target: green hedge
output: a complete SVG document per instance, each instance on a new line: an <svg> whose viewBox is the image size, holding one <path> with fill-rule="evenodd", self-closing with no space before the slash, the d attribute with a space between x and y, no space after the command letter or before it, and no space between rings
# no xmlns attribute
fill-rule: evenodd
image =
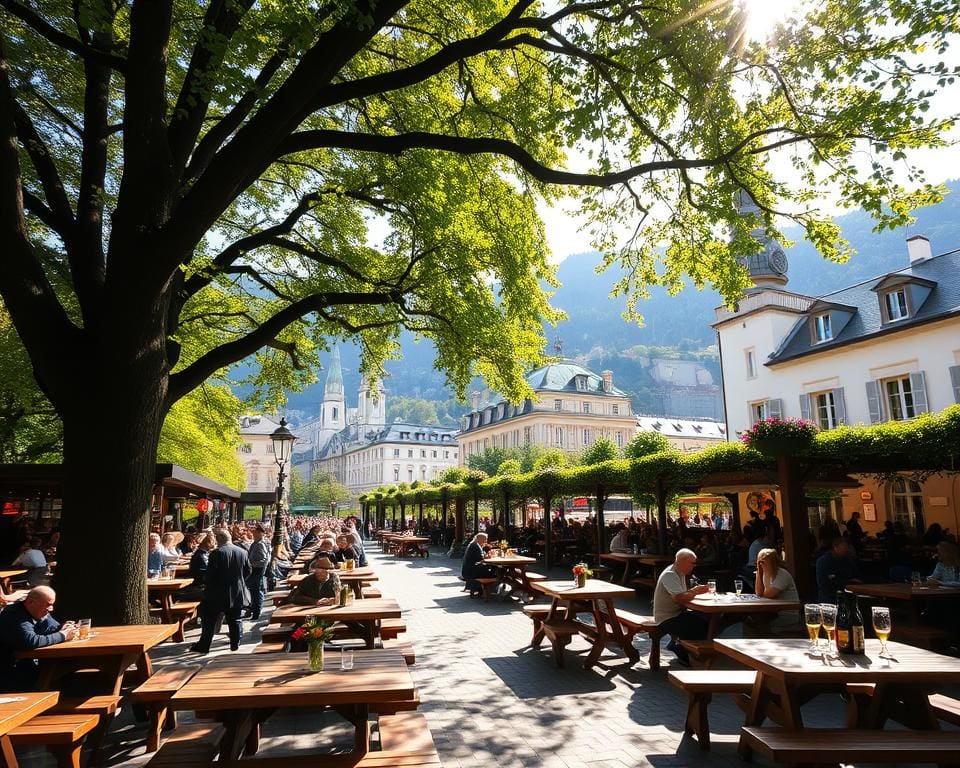
<svg viewBox="0 0 960 768"><path fill-rule="evenodd" d="M392 502L413 502L422 497L425 504L440 504L443 498L472 500L475 487L480 500L501 500L508 491L511 499L569 496L620 493L636 496L655 492L660 485L668 493L697 491L706 476L721 473L776 470L776 461L740 443L725 443L693 454L666 451L632 459L616 459L593 465L560 469L554 468L524 474L487 477L481 472L471 472L467 482L414 488L383 488L362 496L359 500L387 499ZM907 422L895 422L869 427L843 427L818 433L810 447L797 456L802 463L832 466L840 471L881 475L901 471L928 473L960 471L960 404L936 414L925 414Z"/></svg>

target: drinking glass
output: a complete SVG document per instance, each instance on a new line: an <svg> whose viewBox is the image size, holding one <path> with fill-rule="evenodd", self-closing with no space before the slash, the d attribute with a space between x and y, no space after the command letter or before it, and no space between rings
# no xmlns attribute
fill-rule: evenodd
<svg viewBox="0 0 960 768"><path fill-rule="evenodd" d="M821 604L821 610L822 624L827 636L826 654L831 657L836 624L837 606L832 604Z"/></svg>
<svg viewBox="0 0 960 768"><path fill-rule="evenodd" d="M874 631L881 644L880 658L894 658L887 653L887 641L891 632L892 624L890 611L889 607L875 606L872 609L872 620Z"/></svg>
<svg viewBox="0 0 960 768"><path fill-rule="evenodd" d="M820 604L808 604L804 606L805 622L807 628L810 641L810 645L808 651L811 654L816 654L818 647L819 631L822 624L822 613Z"/></svg>
<svg viewBox="0 0 960 768"><path fill-rule="evenodd" d="M167 565L164 569L164 575L165 579L170 580L174 580L176 573L176 569L175 565Z"/></svg>
<svg viewBox="0 0 960 768"><path fill-rule="evenodd" d="M744 585L743 579L736 579L734 582L736 593L738 600L741 596Z"/></svg>
<svg viewBox="0 0 960 768"><path fill-rule="evenodd" d="M354 666L354 651L347 649L341 649L341 663L340 665L342 670L352 670Z"/></svg>
<svg viewBox="0 0 960 768"><path fill-rule="evenodd" d="M78 631L79 640L86 640L89 636L92 623L91 618L79 619L77 623Z"/></svg>
<svg viewBox="0 0 960 768"><path fill-rule="evenodd" d="M922 582L921 581L921 574L914 570L911 574L911 582L912 586L920 586Z"/></svg>
<svg viewBox="0 0 960 768"><path fill-rule="evenodd" d="M711 595L712 599L716 600L717 586L717 581L708 581L708 586L709 594Z"/></svg>

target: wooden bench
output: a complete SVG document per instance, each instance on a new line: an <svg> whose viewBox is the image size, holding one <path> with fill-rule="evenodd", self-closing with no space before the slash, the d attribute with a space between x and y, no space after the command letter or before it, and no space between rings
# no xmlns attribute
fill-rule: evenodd
<svg viewBox="0 0 960 768"><path fill-rule="evenodd" d="M582 626L577 622L572 620L555 618L550 620L544 619L541 624L541 628L546 638L550 640L555 661L558 667L564 668L564 656L563 649L574 635L579 635Z"/></svg>
<svg viewBox="0 0 960 768"><path fill-rule="evenodd" d="M80 756L84 738L99 725L100 720L97 715L75 713L73 714L41 714L9 732L8 736L13 747L38 745L47 747L48 751L56 758L59 768L80 768Z"/></svg>
<svg viewBox="0 0 960 768"><path fill-rule="evenodd" d="M419 708L421 701L418 693L415 691L413 697L407 700L373 703L369 703L369 711L383 716L393 715L400 712L415 711ZM350 715L347 711L346 715Z"/></svg>
<svg viewBox="0 0 960 768"><path fill-rule="evenodd" d="M382 644L385 649L396 649L403 655L405 662L408 666L413 666L416 662L415 652L411 641L403 641L396 639L385 640Z"/></svg>
<svg viewBox="0 0 960 768"><path fill-rule="evenodd" d="M261 641L275 643L275 642L286 643L290 640L290 637L294 630L294 626L285 624L268 624L261 632Z"/></svg>
<svg viewBox="0 0 960 768"><path fill-rule="evenodd" d="M292 590L290 589L279 589L268 592L266 596L272 601L274 606L277 607L285 605L289 603Z"/></svg>
<svg viewBox="0 0 960 768"><path fill-rule="evenodd" d="M286 644L279 642L264 642L262 641L254 647L253 653L257 654L272 653L282 653L286 651Z"/></svg>
<svg viewBox="0 0 960 768"><path fill-rule="evenodd" d="M488 577L480 578L474 579L481 585L484 602L489 602L493 589L499 582L499 578Z"/></svg>
<svg viewBox="0 0 960 768"><path fill-rule="evenodd" d="M363 587L361 590L362 597L365 599L374 599L382 597L382 593L380 589L373 587Z"/></svg>
<svg viewBox="0 0 960 768"><path fill-rule="evenodd" d="M677 670L668 672L668 681L688 694L688 705L685 724L685 731L696 736L701 750L710 750L710 735L707 709L714 693L750 694L756 678L756 672L751 670L725 670L721 671L705 670Z"/></svg>
<svg viewBox="0 0 960 768"><path fill-rule="evenodd" d="M941 694L931 694L929 697L929 703L932 710L939 720L960 726L960 700L955 699Z"/></svg>
<svg viewBox="0 0 960 768"><path fill-rule="evenodd" d="M709 668L713 661L716 655L712 640L680 640L680 645L687 651L688 655L704 668Z"/></svg>
<svg viewBox="0 0 960 768"><path fill-rule="evenodd" d="M793 766L815 766L842 763L888 763L892 764L933 763L948 765L960 762L960 740L955 732L923 730L901 730L807 729L793 731L778 727L743 727L740 735L747 746L775 763Z"/></svg>
<svg viewBox="0 0 960 768"><path fill-rule="evenodd" d="M653 590L656 585L656 581L654 578L645 576L639 576L630 579L628 583L635 589Z"/></svg>
<svg viewBox="0 0 960 768"><path fill-rule="evenodd" d="M181 667L166 667L156 672L146 681L130 693L132 702L142 705L148 712L147 752L154 752L159 748L161 731L165 728L174 728L176 724L176 713L169 708L170 699L200 668L196 666L185 666Z"/></svg>
<svg viewBox="0 0 960 768"><path fill-rule="evenodd" d="M602 565L593 565L590 567L594 577L600 579L608 579L610 574L610 568L606 566Z"/></svg>
<svg viewBox="0 0 960 768"><path fill-rule="evenodd" d="M526 580L529 582L535 582L544 581L549 578L545 575L534 572L526 571L525 574Z"/></svg>
<svg viewBox="0 0 960 768"><path fill-rule="evenodd" d="M846 687L849 698L846 721L847 727L855 727L857 722L857 713L867 711L871 699L875 692L875 683L849 683ZM934 716L938 719L960 727L960 700L941 694L930 694L928 698L930 708Z"/></svg>
<svg viewBox="0 0 960 768"><path fill-rule="evenodd" d="M61 698L55 707L49 710L46 714L79 714L97 716L99 725L87 735L86 744L92 750L91 764L97 764L101 762L102 754L102 745L110 724L120 704L121 697L112 695L99 695L90 697L72 698Z"/></svg>
<svg viewBox="0 0 960 768"><path fill-rule="evenodd" d="M389 618L381 620L380 631L381 640L387 640L396 639L400 633L406 632L407 628L404 620L400 618Z"/></svg>
<svg viewBox="0 0 960 768"><path fill-rule="evenodd" d="M637 614L617 608L616 616L625 635L626 643L632 646L633 638L640 633L647 633L651 639L651 648L648 662L651 669L660 669L660 643L663 633L654 617Z"/></svg>
<svg viewBox="0 0 960 768"><path fill-rule="evenodd" d="M182 726L175 731L154 754L146 765L150 768L181 768L187 765L202 764L211 765L219 752L219 745L227 730L221 723L200 723L194 725Z"/></svg>
<svg viewBox="0 0 960 768"><path fill-rule="evenodd" d="M527 605L522 608L524 614L533 620L533 637L530 644L533 645L537 635L540 633L543 620L546 618L550 611L550 605Z"/></svg>
<svg viewBox="0 0 960 768"><path fill-rule="evenodd" d="M183 601L181 602L176 602L172 605L170 610L171 618L175 619L178 625L177 629L172 637L174 642L185 642L185 626L196 618L201 603L198 601Z"/></svg>
<svg viewBox="0 0 960 768"><path fill-rule="evenodd" d="M380 716L378 723L381 750L387 752L396 752L407 751L420 753L435 750L434 742L425 716L418 712L401 712L388 716Z"/></svg>
<svg viewBox="0 0 960 768"><path fill-rule="evenodd" d="M898 623L894 627L891 639L909 645L933 651L939 651L945 649L951 636L949 632L940 628L924 625L909 625Z"/></svg>

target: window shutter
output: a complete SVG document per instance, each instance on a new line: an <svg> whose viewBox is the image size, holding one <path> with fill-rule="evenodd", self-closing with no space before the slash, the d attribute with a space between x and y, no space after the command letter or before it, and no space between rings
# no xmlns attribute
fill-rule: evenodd
<svg viewBox="0 0 960 768"><path fill-rule="evenodd" d="M846 418L844 394L844 389L841 387L833 390L834 405L836 422L837 426L846 424Z"/></svg>
<svg viewBox="0 0 960 768"><path fill-rule="evenodd" d="M915 414L927 413L929 409L928 404L925 386L925 376L923 371L909 374Z"/></svg>
<svg viewBox="0 0 960 768"><path fill-rule="evenodd" d="M801 418L808 421L812 420L812 408L811 395L804 393L799 395Z"/></svg>
<svg viewBox="0 0 960 768"><path fill-rule="evenodd" d="M866 381L866 391L871 424L876 424L883 421L883 415L881 401L880 381Z"/></svg>
<svg viewBox="0 0 960 768"><path fill-rule="evenodd" d="M955 403L960 403L960 365L949 367L949 371Z"/></svg>
<svg viewBox="0 0 960 768"><path fill-rule="evenodd" d="M781 399L771 399L767 401L768 403L768 418L775 419L783 419L783 408Z"/></svg>

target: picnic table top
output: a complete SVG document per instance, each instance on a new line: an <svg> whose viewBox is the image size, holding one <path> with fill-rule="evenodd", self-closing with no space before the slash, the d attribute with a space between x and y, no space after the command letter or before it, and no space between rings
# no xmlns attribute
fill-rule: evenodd
<svg viewBox="0 0 960 768"><path fill-rule="evenodd" d="M27 573L27 569L10 569L6 570L0 570L0 579L12 578L18 576L23 575Z"/></svg>
<svg viewBox="0 0 960 768"><path fill-rule="evenodd" d="M151 579L147 579L148 592L171 592L183 589L193 584L194 579L190 578L184 578L162 579L157 578Z"/></svg>
<svg viewBox="0 0 960 768"><path fill-rule="evenodd" d="M645 564L669 564L673 562L675 557L671 555L650 554L638 553L619 553L614 552L598 554L601 559L623 562L641 562Z"/></svg>
<svg viewBox="0 0 960 768"><path fill-rule="evenodd" d="M22 693L0 694L0 736L4 736L11 731L57 704L59 697L59 692L28 692Z"/></svg>
<svg viewBox="0 0 960 768"><path fill-rule="evenodd" d="M483 563L498 567L509 567L526 566L537 562L536 558L517 555L502 556L496 555L485 559Z"/></svg>
<svg viewBox="0 0 960 768"><path fill-rule="evenodd" d="M715 650L748 667L779 678L801 683L880 682L908 682L942 684L960 681L960 659L939 654L923 649L895 642L887 643L888 650L895 660L879 659L880 645L878 640L866 639L866 653L861 655L842 655L832 658L808 655L809 639L772 638L768 639L717 639L713 641Z"/></svg>
<svg viewBox="0 0 960 768"><path fill-rule="evenodd" d="M330 653L324 671L314 673L309 670L307 655L302 653L261 655L221 656L213 659L173 695L171 703L175 710L242 710L281 707L320 707L331 704L359 704L408 700L414 696L414 684L401 652L395 649L355 650L353 670L340 670L338 662L338 655Z"/></svg>
<svg viewBox="0 0 960 768"><path fill-rule="evenodd" d="M698 595L688 605L692 608L703 613L746 613L787 611L800 609L801 603L794 601L758 597L754 595L745 595L738 599L734 593L717 594L715 599L708 594Z"/></svg>
<svg viewBox="0 0 960 768"><path fill-rule="evenodd" d="M388 537L405 543L425 543L430 542L430 538L421 536L411 535L396 535L394 536Z"/></svg>
<svg viewBox="0 0 960 768"><path fill-rule="evenodd" d="M858 595L903 600L951 597L960 595L960 587L938 586L916 586L909 584L888 583L882 584L846 584L845 590Z"/></svg>
<svg viewBox="0 0 960 768"><path fill-rule="evenodd" d="M585 587L580 588L571 580L552 580L533 582L530 586L554 598L564 600L583 600L610 599L621 597L634 596L634 589L597 579L587 579Z"/></svg>
<svg viewBox="0 0 960 768"><path fill-rule="evenodd" d="M369 568L359 568L352 571L347 571L340 569L334 571L339 577L341 582L350 581L376 581L380 578ZM288 575L286 580L288 585L295 586L307 578L312 577L312 572L301 573Z"/></svg>
<svg viewBox="0 0 960 768"><path fill-rule="evenodd" d="M178 624L168 624L115 626L95 627L85 640L76 639L57 644L17 652L17 658L54 659L87 656L96 656L142 654L171 637L178 630Z"/></svg>
<svg viewBox="0 0 960 768"><path fill-rule="evenodd" d="M401 614L400 606L394 598L369 598L355 601L344 607L335 606L301 605L284 605L274 611L270 620L275 623L300 623L310 617L317 617L323 620L336 621L369 621L386 618L399 618Z"/></svg>

